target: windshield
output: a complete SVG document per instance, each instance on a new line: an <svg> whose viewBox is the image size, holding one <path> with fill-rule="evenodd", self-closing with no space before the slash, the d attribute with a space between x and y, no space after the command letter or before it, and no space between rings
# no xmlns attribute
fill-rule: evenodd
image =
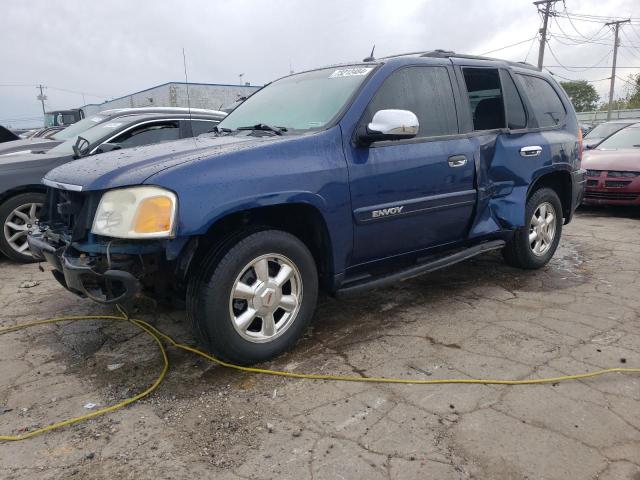
<svg viewBox="0 0 640 480"><path fill-rule="evenodd" d="M636 148L640 148L640 124L635 124L619 131L600 143L597 148L600 149L613 149Z"/></svg>
<svg viewBox="0 0 640 480"><path fill-rule="evenodd" d="M103 122L107 117L99 115L94 115L94 116L81 120L58 132L53 136L54 139L63 141L69 139L73 138L75 142L76 137L83 132L99 123Z"/></svg>
<svg viewBox="0 0 640 480"><path fill-rule="evenodd" d="M585 138L593 138L595 139L608 137L608 136L625 127L626 127L632 123L604 123L597 126L585 135Z"/></svg>
<svg viewBox="0 0 640 480"><path fill-rule="evenodd" d="M323 128L337 115L358 87L372 70L374 66L347 66L318 70L289 76L274 82L254 94L236 108L219 124L219 128L236 129L242 127L264 124L274 127L283 127L289 130L311 130Z"/></svg>
<svg viewBox="0 0 640 480"><path fill-rule="evenodd" d="M96 142L101 141L112 134L126 123L130 123L128 122L114 120L98 124L79 133L79 135L88 140L92 148ZM47 153L62 154L73 154L73 147L77 140L78 135L75 135L52 149Z"/></svg>

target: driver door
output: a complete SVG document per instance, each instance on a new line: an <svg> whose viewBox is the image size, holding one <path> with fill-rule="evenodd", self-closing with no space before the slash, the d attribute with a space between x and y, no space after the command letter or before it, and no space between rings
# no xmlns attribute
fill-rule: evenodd
<svg viewBox="0 0 640 480"><path fill-rule="evenodd" d="M443 66L412 66L398 69L389 76L374 95L365 112L358 127L361 133L376 112L385 109L411 110L417 116L420 124L417 137L406 140L390 140L374 142L367 146L351 145L347 153L351 187L352 207L355 224L353 265L460 241L467 236L476 201L474 149L468 138L459 134L454 93L452 82L454 75L450 67Z"/></svg>

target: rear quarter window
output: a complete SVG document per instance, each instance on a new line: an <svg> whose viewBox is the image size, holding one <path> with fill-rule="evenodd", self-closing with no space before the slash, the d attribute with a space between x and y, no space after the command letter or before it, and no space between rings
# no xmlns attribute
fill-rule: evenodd
<svg viewBox="0 0 640 480"><path fill-rule="evenodd" d="M558 94L548 81L542 78L529 75L519 74L518 75L533 110L533 115L536 119L539 127L550 127L562 124L567 114L563 103Z"/></svg>

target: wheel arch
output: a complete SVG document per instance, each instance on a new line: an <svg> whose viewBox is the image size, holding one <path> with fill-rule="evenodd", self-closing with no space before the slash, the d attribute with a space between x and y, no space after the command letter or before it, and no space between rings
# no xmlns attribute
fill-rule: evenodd
<svg viewBox="0 0 640 480"><path fill-rule="evenodd" d="M205 255L213 249L223 249L230 242L237 238L245 235L255 229L272 228L288 232L300 239L310 250L316 263L321 279L329 279L333 270L333 246L326 219L317 206L307 202L296 202L235 209L231 210L217 217L215 221L209 225L205 233L194 238L197 243L185 272L185 277L198 266Z"/></svg>
<svg viewBox="0 0 640 480"><path fill-rule="evenodd" d="M0 205L9 199L20 194L29 193L46 193L46 189L43 185L35 184L31 184L13 188L0 193Z"/></svg>
<svg viewBox="0 0 640 480"><path fill-rule="evenodd" d="M572 187L572 181L570 172L566 170L554 170L549 172L544 173L537 178L530 186L527 193L527 200L538 190L542 188L549 188L553 190L557 193L562 205L562 212L565 222L571 217Z"/></svg>

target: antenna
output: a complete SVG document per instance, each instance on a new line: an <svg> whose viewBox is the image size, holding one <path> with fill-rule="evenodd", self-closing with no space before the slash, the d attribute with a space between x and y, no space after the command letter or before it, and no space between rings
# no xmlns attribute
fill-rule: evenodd
<svg viewBox="0 0 640 480"><path fill-rule="evenodd" d="M191 107L190 102L190 98L189 85L187 71L186 60L186 56L184 46L182 50L183 56L183 60L184 72L186 87L187 99L188 107L188 111L190 123L190 126L192 126Z"/></svg>
<svg viewBox="0 0 640 480"><path fill-rule="evenodd" d="M363 62L370 62L375 61L374 53L375 49L375 44L374 44L370 54L369 56L363 59Z"/></svg>

